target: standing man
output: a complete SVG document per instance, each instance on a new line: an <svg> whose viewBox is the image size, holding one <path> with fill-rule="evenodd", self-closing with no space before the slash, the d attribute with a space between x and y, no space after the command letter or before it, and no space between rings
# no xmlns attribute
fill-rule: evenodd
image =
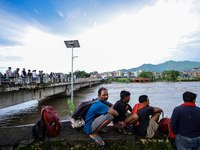
<svg viewBox="0 0 200 150"><path fill-rule="evenodd" d="M31 83L32 81L32 74L30 68L28 71L28 83Z"/></svg>
<svg viewBox="0 0 200 150"><path fill-rule="evenodd" d="M33 83L36 83L37 75L36 70L33 70L32 74L33 80L32 79Z"/></svg>
<svg viewBox="0 0 200 150"><path fill-rule="evenodd" d="M200 108L195 105L197 95L191 92L190 92L186 91L188 92L183 93L183 99L184 103L179 106L175 107L172 114L171 121L172 131L174 132L175 136L175 140L178 150L199 150L200 148Z"/></svg>
<svg viewBox="0 0 200 150"><path fill-rule="evenodd" d="M25 84L26 76L27 75L24 67L21 73L22 80L22 84Z"/></svg>
<svg viewBox="0 0 200 150"><path fill-rule="evenodd" d="M6 70L6 75L9 79L9 77L13 77L13 74L11 70L11 67L8 67L8 70Z"/></svg>
<svg viewBox="0 0 200 150"><path fill-rule="evenodd" d="M43 83L43 74L44 76L43 71L42 69L41 71L39 71L40 83Z"/></svg>
<svg viewBox="0 0 200 150"><path fill-rule="evenodd" d="M13 71L13 76L15 77L19 77L19 71L20 69L18 67L17 69Z"/></svg>
<svg viewBox="0 0 200 150"><path fill-rule="evenodd" d="M96 99L97 101L93 103L86 113L85 118L84 120L87 122L85 126L84 125L84 130L95 143L100 146L104 146L105 144L101 137L98 134L98 132L105 132L105 130L103 128L109 124L112 120L114 117L112 116L118 117L118 113L112 108L113 106L111 103L107 102L108 97L108 93L107 89L102 87L98 91L98 98Z"/></svg>
<svg viewBox="0 0 200 150"><path fill-rule="evenodd" d="M113 122L114 127L118 129L119 131L120 132L124 134L133 134L127 130L125 130L126 127L131 125L135 123L139 118L137 114L132 114L134 115L127 116L127 111L130 110L128 111L132 112L132 107L128 104L130 100L130 92L126 91L121 91L120 96L121 99L116 102L114 106L114 109L118 112L119 116L118 117L114 117Z"/></svg>
<svg viewBox="0 0 200 150"><path fill-rule="evenodd" d="M139 119L135 124L134 130L137 135L148 138L152 138L154 136L155 132L157 129L159 125L157 123L159 119L160 114L161 116L162 109L161 109L157 107L153 107L149 106L149 99L147 95L141 95L139 98L139 103L135 105L133 109L131 114L135 114L137 113L139 117ZM151 115L151 119L150 117Z"/></svg>
<svg viewBox="0 0 200 150"><path fill-rule="evenodd" d="M10 84L10 79L15 77L13 75L13 74L11 70L11 67L8 67L8 70L6 70L6 79Z"/></svg>

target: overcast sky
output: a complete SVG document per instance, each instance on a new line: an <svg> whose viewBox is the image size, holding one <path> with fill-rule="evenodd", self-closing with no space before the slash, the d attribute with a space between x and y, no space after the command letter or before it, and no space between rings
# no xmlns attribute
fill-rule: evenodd
<svg viewBox="0 0 200 150"><path fill-rule="evenodd" d="M163 63L170 60L179 61L183 61L187 60L200 62L200 0L0 0L0 72L5 73L8 67L12 67L12 71L19 67L21 72L23 68L34 70L42 70L46 73L55 72L61 72L66 73L71 72L71 49L65 47L64 40L79 40L81 48L74 48L74 55L79 57L74 59L74 70L84 70L87 72L98 71L99 73L123 69L128 69L141 66L143 64L155 64Z"/></svg>

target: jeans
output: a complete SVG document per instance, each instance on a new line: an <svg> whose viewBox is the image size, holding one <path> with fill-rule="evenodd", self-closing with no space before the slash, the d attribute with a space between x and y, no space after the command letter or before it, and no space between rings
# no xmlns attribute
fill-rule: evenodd
<svg viewBox="0 0 200 150"><path fill-rule="evenodd" d="M190 138L182 136L178 134L178 135L175 136L175 142L178 149L179 150L200 150L200 136L196 138Z"/></svg>

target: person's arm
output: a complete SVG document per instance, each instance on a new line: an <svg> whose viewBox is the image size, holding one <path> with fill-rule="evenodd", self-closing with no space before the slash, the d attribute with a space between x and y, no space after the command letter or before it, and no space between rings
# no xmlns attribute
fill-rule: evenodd
<svg viewBox="0 0 200 150"><path fill-rule="evenodd" d="M10 76L8 72L9 71L6 71L6 75L9 76Z"/></svg>
<svg viewBox="0 0 200 150"><path fill-rule="evenodd" d="M106 112L110 114L112 114L114 117L118 117L119 115L117 111L112 108L111 108Z"/></svg>
<svg viewBox="0 0 200 150"><path fill-rule="evenodd" d="M153 107L154 109L154 113L160 113L164 111L162 109L157 107Z"/></svg>
<svg viewBox="0 0 200 150"><path fill-rule="evenodd" d="M179 118L178 111L176 109L176 107L173 111L171 118L171 125L173 133L176 135L178 134L178 128L179 130L178 123Z"/></svg>
<svg viewBox="0 0 200 150"><path fill-rule="evenodd" d="M127 111L130 110L128 111L132 112L132 108L128 103L126 107L127 107Z"/></svg>
<svg viewBox="0 0 200 150"><path fill-rule="evenodd" d="M14 77L12 71L11 72L11 77Z"/></svg>
<svg viewBox="0 0 200 150"><path fill-rule="evenodd" d="M113 108L114 108L114 105L113 104L109 102L110 103L106 106Z"/></svg>

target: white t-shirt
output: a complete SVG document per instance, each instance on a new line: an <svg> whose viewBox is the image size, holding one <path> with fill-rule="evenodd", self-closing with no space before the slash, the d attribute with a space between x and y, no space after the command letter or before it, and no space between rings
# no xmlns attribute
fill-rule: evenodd
<svg viewBox="0 0 200 150"><path fill-rule="evenodd" d="M33 78L37 78L37 76L36 72L33 72L32 74Z"/></svg>

